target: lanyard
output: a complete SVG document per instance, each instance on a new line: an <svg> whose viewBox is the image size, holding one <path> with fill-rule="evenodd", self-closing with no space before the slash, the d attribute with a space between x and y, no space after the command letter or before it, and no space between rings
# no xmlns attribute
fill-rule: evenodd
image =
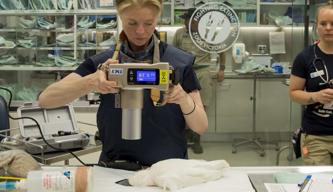
<svg viewBox="0 0 333 192"><path fill-rule="evenodd" d="M328 75L328 70L326 64L326 62L321 58L317 56L316 51L316 46L318 45L314 45L314 55L315 57L312 63L316 71L319 75L320 78L323 82L323 84L327 84L331 87L333 84L333 80L330 80L329 73ZM320 73L317 67L316 68L316 63L319 62L323 67L325 77L326 76L325 80L324 78L322 74L321 75Z"/></svg>
<svg viewBox="0 0 333 192"><path fill-rule="evenodd" d="M157 35L153 34L153 42L154 46L153 57L153 63L157 63L160 62L160 53L159 46L160 40L155 36ZM116 45L116 47L112 57L113 60L118 60L119 58L119 54L121 46L121 41L118 41ZM122 31L120 36L124 36L124 31L123 33Z"/></svg>
<svg viewBox="0 0 333 192"><path fill-rule="evenodd" d="M324 79L323 75L319 75L319 76L324 83L329 83L329 76L327 68L325 62L320 58L316 58L315 60L314 58L313 65L317 73L319 73L319 71L317 67L316 68L316 63L319 62L323 65L324 71L324 75L327 77Z"/></svg>

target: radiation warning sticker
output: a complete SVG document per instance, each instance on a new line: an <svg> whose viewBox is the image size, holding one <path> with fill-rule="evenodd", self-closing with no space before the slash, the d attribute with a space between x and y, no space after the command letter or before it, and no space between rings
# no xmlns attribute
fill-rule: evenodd
<svg viewBox="0 0 333 192"><path fill-rule="evenodd" d="M169 82L169 70L160 70L160 84L168 84Z"/></svg>

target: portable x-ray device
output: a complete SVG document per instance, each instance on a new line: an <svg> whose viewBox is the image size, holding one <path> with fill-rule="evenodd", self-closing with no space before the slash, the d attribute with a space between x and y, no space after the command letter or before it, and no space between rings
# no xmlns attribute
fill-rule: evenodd
<svg viewBox="0 0 333 192"><path fill-rule="evenodd" d="M170 85L174 85L178 83L179 79L179 75L177 71L172 68L168 63L157 63L153 64L141 63L126 63L122 64L110 64L108 70L108 80L116 81L120 89L120 97L118 103L118 107L122 108L122 139L133 140L141 139L141 111L143 107L143 97L144 89L154 89L163 93L168 91Z"/></svg>

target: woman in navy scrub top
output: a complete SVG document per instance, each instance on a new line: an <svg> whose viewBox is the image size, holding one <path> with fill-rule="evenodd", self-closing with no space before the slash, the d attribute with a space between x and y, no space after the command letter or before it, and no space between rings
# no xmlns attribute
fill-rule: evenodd
<svg viewBox="0 0 333 192"><path fill-rule="evenodd" d="M200 87L198 80L192 67L194 60L194 56L165 43L159 41L154 32L161 13L162 0L118 0L116 3L117 10L121 20L123 30L119 38L119 54L115 54L114 47L106 51L87 59L73 72L61 80L52 84L45 89L39 97L39 106L46 108L55 108L69 103L78 98L87 94L92 91L96 91L101 93L101 101L97 115L97 123L103 147L99 160L105 162L120 160L136 162L142 165L149 166L158 161L171 158L187 158L187 145L185 135L185 127L186 125L198 134L203 134L208 127L208 120L199 93ZM142 110L142 138L139 140L125 140L121 139L121 109L114 107L114 95L119 92L115 81L107 81L105 70L107 65L117 63L126 63L128 62L152 63L159 62L167 62L175 68L179 69L181 76L179 84L170 88L165 98L166 104L160 107L154 106L151 96L151 90L144 90L144 106ZM111 59L114 55L116 59Z"/></svg>
<svg viewBox="0 0 333 192"><path fill-rule="evenodd" d="M289 90L291 99L303 105L306 105L302 120L301 151L304 164L309 165L333 165L333 6L331 2L318 8L316 23L317 30L319 37L319 41L316 43L306 48L300 53L297 56L294 62L290 79L290 88Z"/></svg>

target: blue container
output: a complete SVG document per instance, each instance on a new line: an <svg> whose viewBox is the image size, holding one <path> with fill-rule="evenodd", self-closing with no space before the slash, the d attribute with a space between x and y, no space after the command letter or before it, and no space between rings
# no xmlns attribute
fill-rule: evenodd
<svg viewBox="0 0 333 192"><path fill-rule="evenodd" d="M281 65L277 65L272 67L273 68L275 73L280 74L284 73L283 72L283 67Z"/></svg>

